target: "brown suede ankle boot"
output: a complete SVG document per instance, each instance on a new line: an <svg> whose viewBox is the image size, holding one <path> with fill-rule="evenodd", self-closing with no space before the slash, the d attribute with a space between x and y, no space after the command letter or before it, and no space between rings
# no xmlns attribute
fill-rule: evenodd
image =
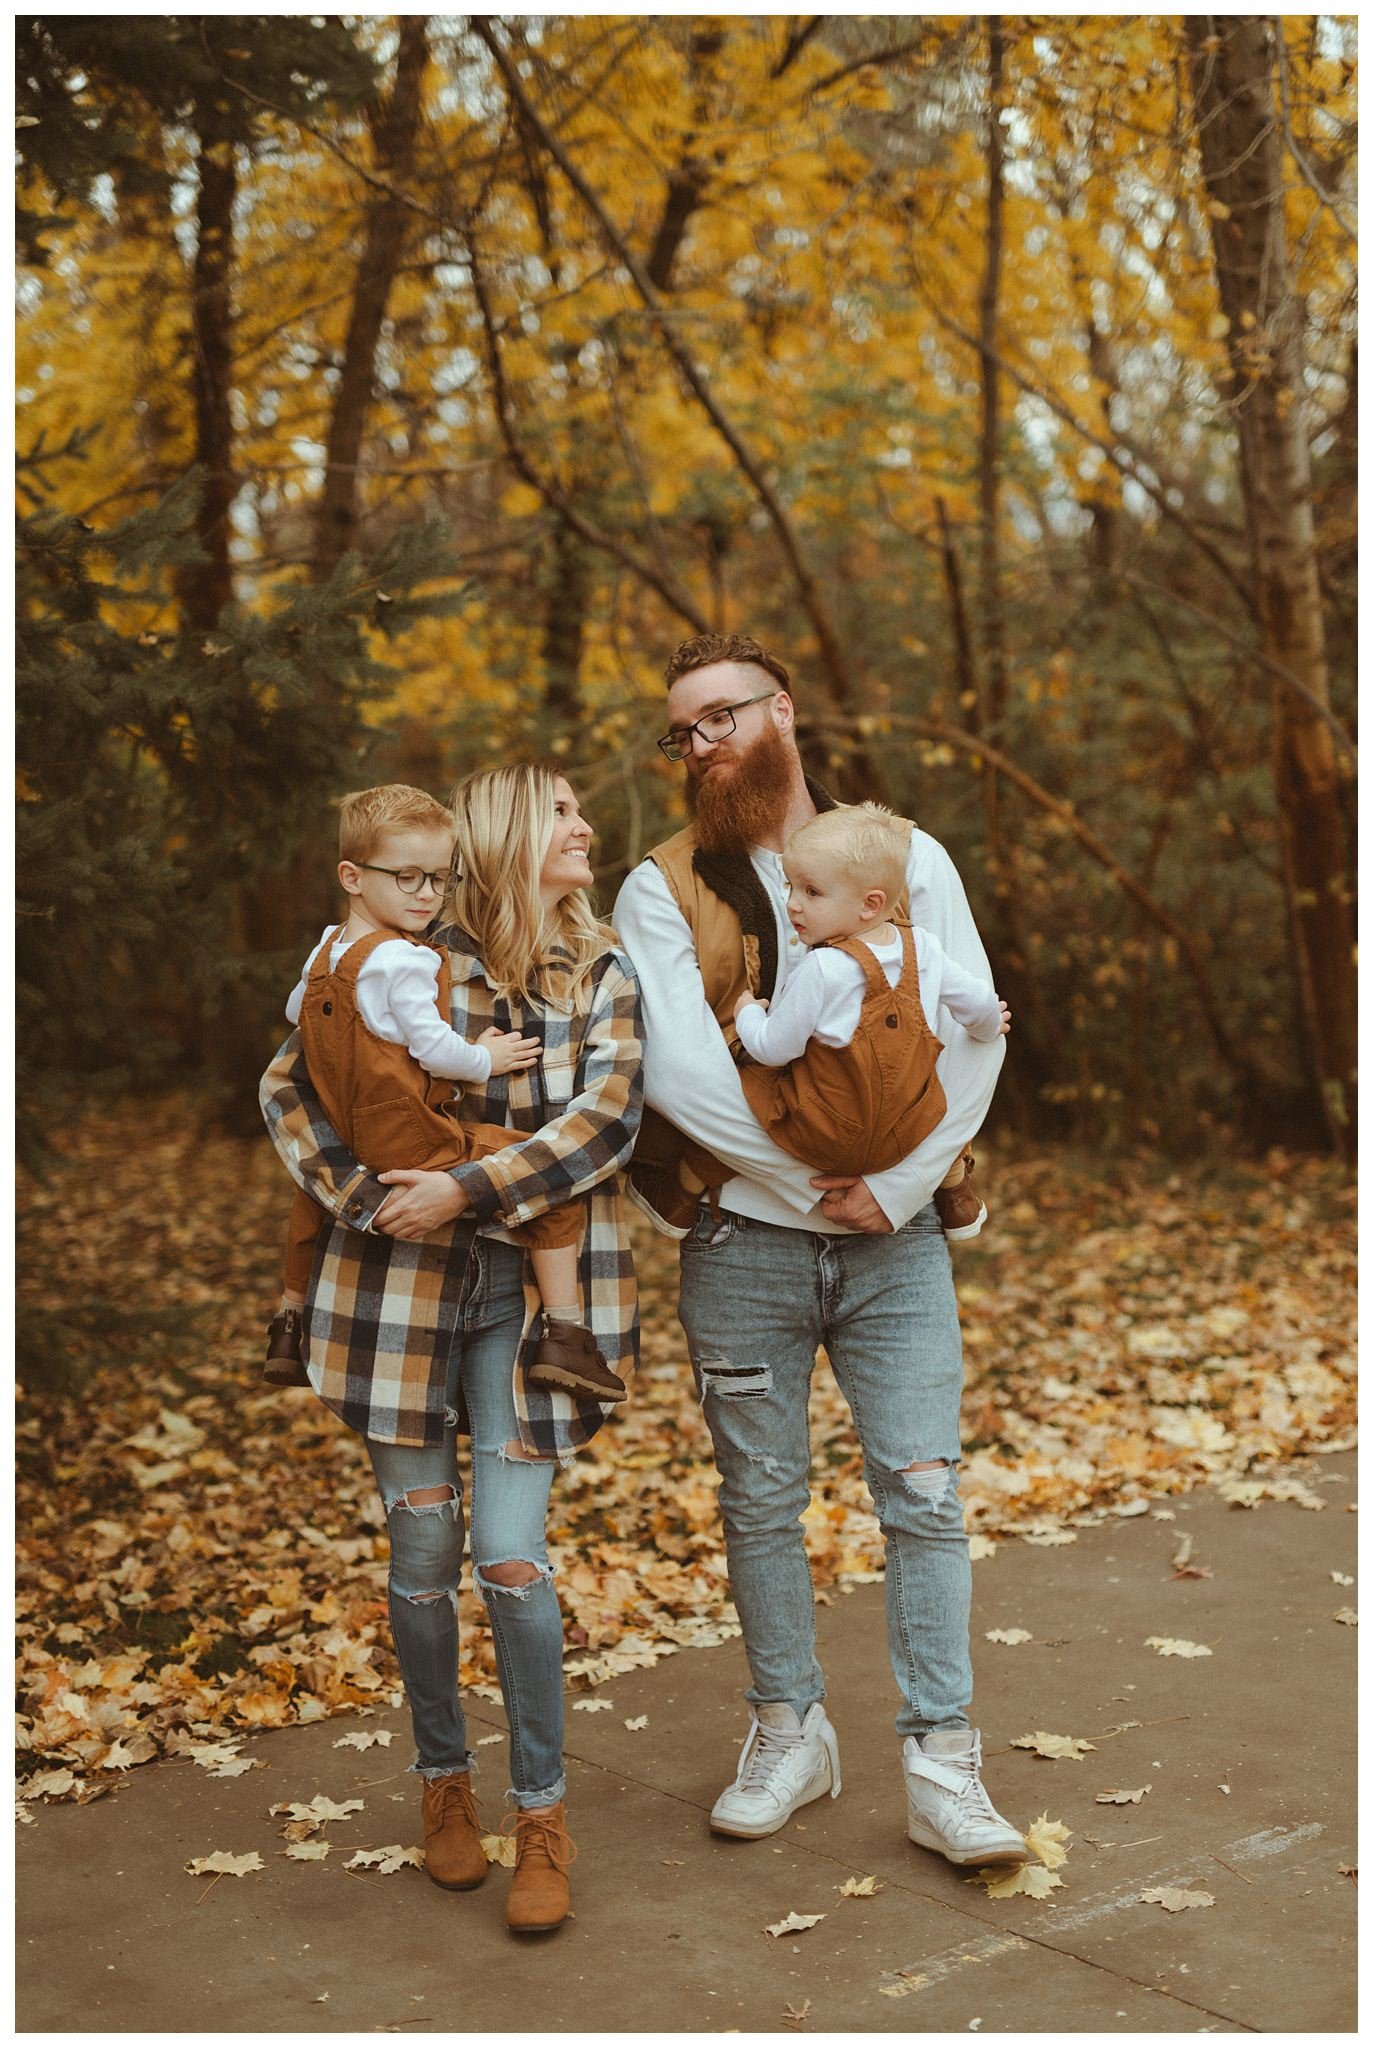
<svg viewBox="0 0 1373 2048"><path fill-rule="evenodd" d="M513 1932L549 1931L560 1925L569 1912L568 1866L577 1852L566 1831L565 1805L561 1802L547 1810L519 1812L516 1822L516 1864L507 1907L507 1924Z"/></svg>
<svg viewBox="0 0 1373 2048"><path fill-rule="evenodd" d="M425 1870L432 1882L447 1890L473 1890L485 1880L489 1866L482 1845L482 1832L468 1771L426 1780L422 1800L422 1817L425 1841Z"/></svg>

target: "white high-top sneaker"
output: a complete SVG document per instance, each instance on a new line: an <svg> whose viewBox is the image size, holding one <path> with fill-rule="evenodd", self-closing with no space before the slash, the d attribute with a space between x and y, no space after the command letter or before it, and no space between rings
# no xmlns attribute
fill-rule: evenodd
<svg viewBox="0 0 1373 2048"><path fill-rule="evenodd" d="M759 1838L781 1829L795 1809L826 1794L836 1798L841 1787L837 1738L821 1704L812 1705L802 1723L791 1706L779 1702L751 1707L752 1725L741 1751L735 1782L721 1794L710 1815L711 1830L736 1837Z"/></svg>
<svg viewBox="0 0 1373 2048"><path fill-rule="evenodd" d="M910 1736L903 1745L909 1839L961 1866L1026 1862L1029 1849L1020 1833L995 1810L980 1778L980 1733L968 1727L932 1731L920 1741Z"/></svg>

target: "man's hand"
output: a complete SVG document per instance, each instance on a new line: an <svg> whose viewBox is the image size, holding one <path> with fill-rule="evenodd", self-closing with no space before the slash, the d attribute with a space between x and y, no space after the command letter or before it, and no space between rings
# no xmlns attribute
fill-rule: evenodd
<svg viewBox="0 0 1373 2048"><path fill-rule="evenodd" d="M862 1178L852 1176L825 1175L811 1177L812 1186L826 1191L820 1206L827 1220L869 1234L891 1233L894 1227Z"/></svg>
<svg viewBox="0 0 1373 2048"><path fill-rule="evenodd" d="M378 1180L397 1188L377 1212L373 1222L374 1230L406 1240L423 1238L459 1216L470 1206L468 1196L450 1174L440 1171L397 1169L378 1174Z"/></svg>

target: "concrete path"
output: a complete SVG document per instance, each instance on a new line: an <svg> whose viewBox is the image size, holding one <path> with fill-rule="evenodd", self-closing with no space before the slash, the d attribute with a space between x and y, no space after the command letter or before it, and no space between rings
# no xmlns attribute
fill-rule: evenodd
<svg viewBox="0 0 1373 2048"><path fill-rule="evenodd" d="M89 1808L37 1807L34 1825L18 1829L17 2025L22 2032L591 2033L1066 2033L1337 2032L1354 2030L1355 1883L1353 1691L1357 1631L1332 1620L1357 1597L1330 1574L1355 1572L1355 1461L1346 1454L1311 1463L1304 1473L1325 1511L1268 1502L1244 1512L1202 1493L1174 1503L1175 1520L1126 1519L1053 1549L1008 1542L974 1569L974 1652L989 1785L1000 1808L1024 1826L1043 1812L1072 1828L1063 1886L1048 1901L998 1900L907 1840L880 1585L838 1596L820 1611L820 1642L842 1754L843 1796L807 1807L780 1836L755 1844L711 1838L705 1819L746 1731L740 1646L683 1653L597 1689L614 1710L567 1715L575 1916L557 1935L515 1941L504 1928L504 1871L472 1895L444 1895L413 1868L386 1877L342 1869L353 1849L420 1840L404 1712L275 1732L243 1746L268 1767L220 1782L183 1759L145 1768ZM337 1847L326 1863L287 1862L271 1804L322 1794L365 1807L325 1831ZM182 1866L217 1849L261 1852L263 1871L206 1885ZM1048 1761L1009 1744L1036 1729L1096 1743L1080 1761ZM1215 1905L1170 1913L1138 1894L1165 1884L1211 1893ZM485 1815L499 1826L503 1748L483 1747ZM350 1727L396 1729L390 1751L334 1748ZM1163 1657L1145 1644L1150 1635L1208 1643L1210 1658ZM1212 1578L1173 1579L1170 1565L1184 1533ZM810 1931L773 1939L764 1930L792 1913L825 1915ZM472 1702L473 1742L503 1727L500 1708ZM882 1887L872 1898L840 1898L845 1879L873 1875ZM1099 1791L1148 1787L1138 1805L1095 1804ZM983 1640L986 1629L1027 1628L1033 1640L1010 1647Z"/></svg>

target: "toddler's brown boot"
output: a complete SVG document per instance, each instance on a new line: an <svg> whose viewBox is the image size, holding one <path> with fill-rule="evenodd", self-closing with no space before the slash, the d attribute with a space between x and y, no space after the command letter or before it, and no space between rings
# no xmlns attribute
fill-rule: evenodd
<svg viewBox="0 0 1373 2048"><path fill-rule="evenodd" d="M971 1239L979 1233L987 1217L987 1210L971 1183L975 1161L970 1149L966 1148L953 1163L946 1181L935 1190L934 1202L947 1238L955 1241Z"/></svg>
<svg viewBox="0 0 1373 2048"><path fill-rule="evenodd" d="M426 1780L422 1798L422 1815L425 1843L425 1870L431 1881L445 1890L473 1890L485 1880L489 1866L482 1845L482 1832L468 1771Z"/></svg>
<svg viewBox="0 0 1373 2048"><path fill-rule="evenodd" d="M303 1320L301 1310L288 1304L280 1310L269 1325L269 1345L262 1375L263 1382L277 1387L306 1386L310 1384L302 1359Z"/></svg>
<svg viewBox="0 0 1373 2048"><path fill-rule="evenodd" d="M520 1811L516 1823L516 1866L507 1905L507 1925L514 1932L538 1932L554 1930L568 1915L570 1899L567 1871L576 1851L567 1833L564 1802L542 1811Z"/></svg>
<svg viewBox="0 0 1373 2048"><path fill-rule="evenodd" d="M544 1333L538 1343L528 1375L531 1385L579 1393L601 1402L614 1403L625 1400L627 1391L624 1381L611 1370L596 1345L592 1331L583 1325L544 1318Z"/></svg>

